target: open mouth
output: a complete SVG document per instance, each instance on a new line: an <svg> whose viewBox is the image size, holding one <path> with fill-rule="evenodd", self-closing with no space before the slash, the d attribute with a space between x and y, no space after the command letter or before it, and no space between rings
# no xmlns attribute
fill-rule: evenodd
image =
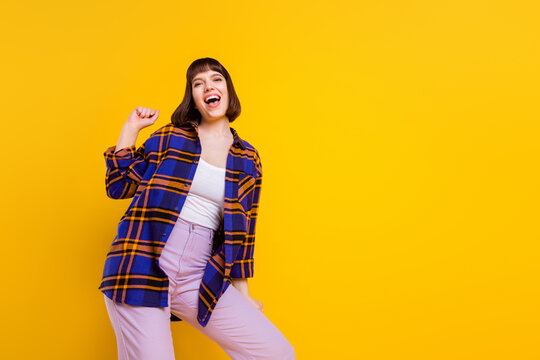
<svg viewBox="0 0 540 360"><path fill-rule="evenodd" d="M205 100L204 101L208 106L209 107L215 107L219 106L221 98L220 97L216 95L212 95Z"/></svg>

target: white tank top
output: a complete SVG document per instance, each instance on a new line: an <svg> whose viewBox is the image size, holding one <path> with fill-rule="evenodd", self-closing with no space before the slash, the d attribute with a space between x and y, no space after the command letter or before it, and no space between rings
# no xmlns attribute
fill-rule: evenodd
<svg viewBox="0 0 540 360"><path fill-rule="evenodd" d="M200 157L198 165L188 194L179 216L183 219L187 220L212 229L217 230L223 218L224 206L225 184L225 177L226 169L218 167L208 163Z"/></svg>

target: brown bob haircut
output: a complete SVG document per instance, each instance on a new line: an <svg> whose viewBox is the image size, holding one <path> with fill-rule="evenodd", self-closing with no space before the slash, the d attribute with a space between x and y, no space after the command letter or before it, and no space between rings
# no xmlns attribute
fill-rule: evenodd
<svg viewBox="0 0 540 360"><path fill-rule="evenodd" d="M183 100L171 116L171 120L174 125L178 127L186 123L191 120L201 119L201 113L196 109L192 94L192 79L198 74L205 71L212 70L220 73L226 80L229 99L228 108L226 114L230 123L232 122L240 115L241 109L240 103L236 93L230 76L227 70L216 60L212 58L207 57L203 58L200 58L192 62L187 71L186 78L186 88Z"/></svg>

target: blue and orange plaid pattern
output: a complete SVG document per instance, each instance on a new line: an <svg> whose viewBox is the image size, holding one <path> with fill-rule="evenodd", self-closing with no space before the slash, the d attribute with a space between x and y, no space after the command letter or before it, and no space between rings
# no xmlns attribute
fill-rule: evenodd
<svg viewBox="0 0 540 360"><path fill-rule="evenodd" d="M168 307L168 277L158 264L158 259L175 224L189 191L201 154L201 146L198 134L199 120L193 120L179 127L170 123L158 129L138 148L134 145L115 151L115 146L109 147L104 153L107 168L105 181L107 196L114 199L134 198L119 222L117 234L108 252L99 289L110 298L118 302L134 305L157 307ZM254 275L254 250L255 230L262 180L262 167L258 151L246 141L240 138L235 129L230 127L234 140L227 157L225 183L224 216L219 228L214 234L212 255L207 264L199 289L198 322L205 327L219 298L231 283L231 278L248 278ZM171 313L171 321L181 321L181 319Z"/></svg>

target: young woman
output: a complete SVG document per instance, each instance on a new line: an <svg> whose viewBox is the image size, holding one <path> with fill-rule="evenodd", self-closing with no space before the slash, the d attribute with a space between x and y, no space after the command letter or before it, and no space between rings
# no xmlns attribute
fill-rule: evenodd
<svg viewBox="0 0 540 360"><path fill-rule="evenodd" d="M228 72L216 59L202 58L193 62L187 70L186 90L183 101L173 114L171 123L159 128L136 150L135 143L139 130L155 123L160 111L140 106L131 113L123 127L118 143L105 151L107 196L116 199L134 198L118 224L118 232L108 252L100 286L117 341L119 359L154 360L174 359L170 321L185 321L214 341L233 359L295 359L294 348L263 312L262 303L249 295L247 278L253 277L253 259L256 221L262 182L262 166L258 151L229 126L240 114L240 105Z"/></svg>

